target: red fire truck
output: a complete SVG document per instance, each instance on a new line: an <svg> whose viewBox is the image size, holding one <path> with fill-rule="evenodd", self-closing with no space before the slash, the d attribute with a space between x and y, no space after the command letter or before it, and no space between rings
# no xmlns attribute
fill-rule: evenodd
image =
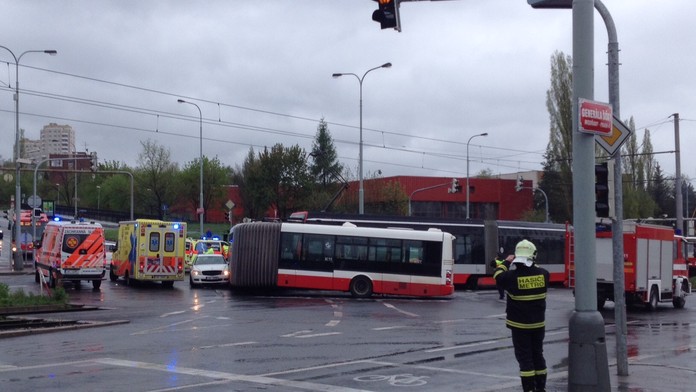
<svg viewBox="0 0 696 392"><path fill-rule="evenodd" d="M650 310L655 310L660 302L671 302L675 308L684 308L685 298L691 291L685 256L686 242L682 236L675 236L673 229L669 227L625 221L623 226L624 254L625 296L628 305L641 304ZM607 300L614 301L613 264L611 230L597 231L596 249L597 267L597 295L598 309L602 308Z"/></svg>

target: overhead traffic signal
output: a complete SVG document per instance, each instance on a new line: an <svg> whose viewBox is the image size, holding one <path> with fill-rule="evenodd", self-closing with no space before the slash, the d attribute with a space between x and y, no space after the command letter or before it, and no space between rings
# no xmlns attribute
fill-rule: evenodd
<svg viewBox="0 0 696 392"><path fill-rule="evenodd" d="M98 169L98 161L96 152L92 152L91 155L90 165L90 169L92 172L96 172Z"/></svg>
<svg viewBox="0 0 696 392"><path fill-rule="evenodd" d="M608 181L609 173L607 162L595 165L595 209L597 217L609 217L609 185Z"/></svg>
<svg viewBox="0 0 696 392"><path fill-rule="evenodd" d="M518 193L523 187L523 180L522 176L518 176L516 183L515 189Z"/></svg>
<svg viewBox="0 0 696 392"><path fill-rule="evenodd" d="M372 20L380 23L382 29L392 28L400 32L399 11L398 13L399 7L398 0L373 0L378 2L378 9L373 12L372 16Z"/></svg>

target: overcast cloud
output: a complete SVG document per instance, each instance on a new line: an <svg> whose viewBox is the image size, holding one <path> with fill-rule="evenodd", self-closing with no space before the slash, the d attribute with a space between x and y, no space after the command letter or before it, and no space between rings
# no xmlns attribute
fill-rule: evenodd
<svg viewBox="0 0 696 392"><path fill-rule="evenodd" d="M20 77L20 124L29 138L38 139L40 128L49 123L69 124L76 130L78 151L97 151L101 160L117 160L135 166L142 140L152 139L169 148L181 165L198 157L199 125L196 107L176 103L179 97L200 105L203 117L204 155L218 157L225 165L240 166L251 145L256 151L279 142L310 149L320 117L326 118L342 163L356 172L358 163L359 85L356 77L331 78L332 72L362 73L389 61L394 67L370 72L363 82L365 173L381 171L383 175L466 176L466 140L477 133L488 132L489 136L473 139L470 145L472 175L486 168L497 174L540 169L548 139L549 118L545 105L552 53L557 50L572 55L571 10L533 10L525 0L476 0L407 2L401 5L402 32L381 29L370 17L377 4L372 0L40 1L1 1L0 44L19 54L27 50L56 49L58 56L30 53L21 58ZM696 179L696 158L691 151L696 142L696 49L693 24L696 8L694 0L603 0L617 26L620 50L621 118L634 117L640 142L646 127L651 131L654 152L669 152L654 156L669 177L675 171L673 112L681 115L682 173ZM14 105L8 84L14 88L14 65L0 64L0 156L11 160L14 137ZM595 16L595 100L608 102L606 61L607 33L600 15ZM0 61L13 63L11 55L0 48Z"/></svg>

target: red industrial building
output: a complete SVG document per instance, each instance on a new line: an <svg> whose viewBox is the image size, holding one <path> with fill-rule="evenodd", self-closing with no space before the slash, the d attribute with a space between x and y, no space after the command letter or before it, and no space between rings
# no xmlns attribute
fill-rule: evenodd
<svg viewBox="0 0 696 392"><path fill-rule="evenodd" d="M393 192L384 192L385 189L400 188L403 193L400 197L407 197L412 216L419 216L453 218L467 218L466 178L457 179L459 187L457 192L452 193L453 178L447 177L394 176L374 179L364 180L365 198L365 213L374 213L377 208L372 208L389 201L388 198L395 197ZM513 179L495 178L469 178L469 218L477 219L519 220L525 212L533 208L532 180L522 180L522 191L516 191L517 175ZM351 182L343 203L357 205L359 182Z"/></svg>

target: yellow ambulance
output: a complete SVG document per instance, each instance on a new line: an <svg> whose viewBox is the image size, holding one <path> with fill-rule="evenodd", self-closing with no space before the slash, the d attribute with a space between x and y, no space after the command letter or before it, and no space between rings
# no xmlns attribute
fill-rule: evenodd
<svg viewBox="0 0 696 392"><path fill-rule="evenodd" d="M141 281L160 281L164 287L173 287L174 281L183 281L185 272L185 253L186 223L143 219L119 222L118 240L112 258L110 272L110 278L113 282L122 276L128 286Z"/></svg>

